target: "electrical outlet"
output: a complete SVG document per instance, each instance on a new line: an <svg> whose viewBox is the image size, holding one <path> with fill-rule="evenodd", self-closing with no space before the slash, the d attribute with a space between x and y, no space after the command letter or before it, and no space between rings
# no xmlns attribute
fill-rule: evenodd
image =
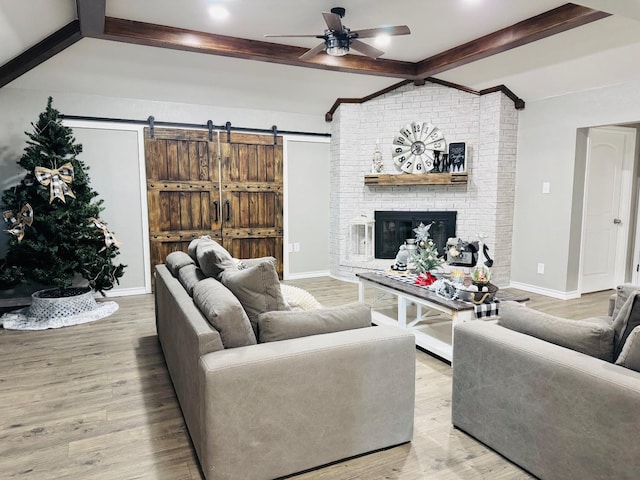
<svg viewBox="0 0 640 480"><path fill-rule="evenodd" d="M549 194L550 192L550 182L543 182L542 187L542 193L545 194Z"/></svg>
<svg viewBox="0 0 640 480"><path fill-rule="evenodd" d="M293 245L293 251L296 252L300 252L300 243L296 242Z"/></svg>
<svg viewBox="0 0 640 480"><path fill-rule="evenodd" d="M291 243L289 243L288 246L288 252L291 253L294 251L294 245Z"/></svg>
<svg viewBox="0 0 640 480"><path fill-rule="evenodd" d="M540 274L544 274L544 270L545 266L544 263L538 263L537 266L537 273Z"/></svg>

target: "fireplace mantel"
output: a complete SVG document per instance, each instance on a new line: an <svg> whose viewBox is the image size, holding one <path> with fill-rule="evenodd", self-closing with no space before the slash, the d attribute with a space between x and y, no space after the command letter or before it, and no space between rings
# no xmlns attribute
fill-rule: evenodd
<svg viewBox="0 0 640 480"><path fill-rule="evenodd" d="M414 185L455 185L467 183L467 172L461 172L459 173L437 173L415 174L373 174L365 175L364 180L364 185L379 186L391 186Z"/></svg>

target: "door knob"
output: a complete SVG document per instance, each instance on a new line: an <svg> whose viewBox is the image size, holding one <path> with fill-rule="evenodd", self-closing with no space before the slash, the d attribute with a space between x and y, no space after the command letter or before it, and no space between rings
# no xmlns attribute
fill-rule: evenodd
<svg viewBox="0 0 640 480"><path fill-rule="evenodd" d="M621 224L622 222L622 220L618 218L614 218L613 223L616 224Z"/></svg>

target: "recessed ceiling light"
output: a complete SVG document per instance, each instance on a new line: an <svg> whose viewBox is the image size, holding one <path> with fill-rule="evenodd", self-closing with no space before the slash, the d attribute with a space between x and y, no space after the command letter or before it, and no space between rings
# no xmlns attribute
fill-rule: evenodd
<svg viewBox="0 0 640 480"><path fill-rule="evenodd" d="M216 20L226 20L229 16L229 12L225 6L219 5L212 5L208 7L208 11L211 17Z"/></svg>
<svg viewBox="0 0 640 480"><path fill-rule="evenodd" d="M387 34L383 33L376 36L374 42L377 46L383 47L389 45L391 41L391 36Z"/></svg>

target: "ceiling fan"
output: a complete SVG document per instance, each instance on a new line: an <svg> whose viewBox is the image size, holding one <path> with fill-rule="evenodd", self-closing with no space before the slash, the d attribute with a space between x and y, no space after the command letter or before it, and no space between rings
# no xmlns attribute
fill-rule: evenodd
<svg viewBox="0 0 640 480"><path fill-rule="evenodd" d="M341 20L344 16L346 11L343 7L333 7L330 12L322 12L327 28L322 35L288 35L268 34L264 37L311 37L323 39L323 42L303 54L299 58L303 60L308 60L323 51L332 56L342 56L348 54L350 47L374 59L380 57L384 52L361 41L358 39L365 38L370 38L381 34L385 34L390 36L401 35L406 35L411 33L409 27L405 25L399 26L379 27L352 31L342 24Z"/></svg>

